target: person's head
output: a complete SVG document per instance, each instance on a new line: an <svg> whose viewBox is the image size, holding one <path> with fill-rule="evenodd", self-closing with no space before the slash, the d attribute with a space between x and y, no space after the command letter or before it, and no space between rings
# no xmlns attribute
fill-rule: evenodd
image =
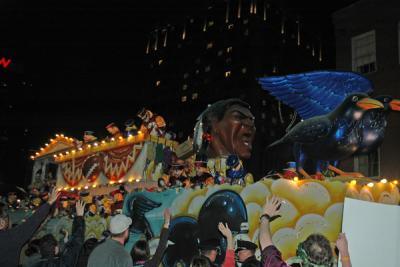
<svg viewBox="0 0 400 267"><path fill-rule="evenodd" d="M207 152L210 157L226 156L232 154L238 155L240 159L247 159L251 157L252 144L256 129L254 123L254 117L250 110L250 106L245 102L239 99L225 99L217 102L210 106L204 113L202 117L203 129L204 132L211 135L210 145Z"/></svg>
<svg viewBox="0 0 400 267"><path fill-rule="evenodd" d="M333 253L330 244L329 240L324 236L320 234L312 234L303 242L299 244L298 248L296 253L298 257L302 258L303 262L303 266L308 267L308 266L319 265L327 266L328 267L333 266Z"/></svg>
<svg viewBox="0 0 400 267"><path fill-rule="evenodd" d="M208 259L202 255L198 256L197 255L193 257L191 261L190 267L210 267L210 263Z"/></svg>
<svg viewBox="0 0 400 267"><path fill-rule="evenodd" d="M116 124L114 123L110 123L110 124L106 126L106 130L112 135L118 134L120 131Z"/></svg>
<svg viewBox="0 0 400 267"><path fill-rule="evenodd" d="M249 241L242 240L238 240L237 243L237 247L236 251L239 261L240 262L244 262L246 259L255 255L255 252L257 248L257 245Z"/></svg>
<svg viewBox="0 0 400 267"><path fill-rule="evenodd" d="M44 258L52 258L58 254L59 252L58 242L52 234L46 234L48 235L44 235L40 240L40 244L39 249L40 247L40 253L43 259Z"/></svg>
<svg viewBox="0 0 400 267"><path fill-rule="evenodd" d="M25 251L25 255L29 257L33 255L33 254L40 253L40 239L33 239L33 240L29 242L27 249Z"/></svg>
<svg viewBox="0 0 400 267"><path fill-rule="evenodd" d="M183 175L185 170L185 162L183 160L179 159L177 159L172 165L170 169L170 175L174 177L179 177Z"/></svg>
<svg viewBox="0 0 400 267"><path fill-rule="evenodd" d="M122 214L118 214L114 216L113 216L110 221L110 225L109 229L111 234L112 239L114 239L122 243L124 243L128 240L129 236L129 227L132 223L132 219Z"/></svg>
<svg viewBox="0 0 400 267"><path fill-rule="evenodd" d="M220 249L219 245L219 241L216 239L211 239L207 240L201 241L200 246L200 254L208 258L211 262L212 263L214 263L218 254L219 254Z"/></svg>
<svg viewBox="0 0 400 267"><path fill-rule="evenodd" d="M138 240L134 245L131 250L131 255L133 262L147 261L148 260L150 255L150 251L148 243L146 240Z"/></svg>

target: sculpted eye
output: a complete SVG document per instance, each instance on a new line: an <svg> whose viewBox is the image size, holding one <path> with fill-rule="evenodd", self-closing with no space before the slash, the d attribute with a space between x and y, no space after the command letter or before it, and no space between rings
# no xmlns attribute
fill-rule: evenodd
<svg viewBox="0 0 400 267"><path fill-rule="evenodd" d="M353 96L352 99L353 102L357 102L358 101L358 97L357 96Z"/></svg>

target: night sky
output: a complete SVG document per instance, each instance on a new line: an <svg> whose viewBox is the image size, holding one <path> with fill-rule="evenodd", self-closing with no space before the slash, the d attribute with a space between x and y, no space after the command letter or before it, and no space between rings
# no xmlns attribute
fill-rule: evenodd
<svg viewBox="0 0 400 267"><path fill-rule="evenodd" d="M151 107L153 100L148 98L143 87L143 66L145 58L145 49L148 33L159 26L169 24L180 24L186 17L204 12L212 1L159 1L151 0L139 1L125 0L97 1L93 0L27 1L23 6L15 1L6 0L0 2L0 57L11 58L12 62L8 68L0 68L0 182L26 185L30 176L32 163L28 157L57 133L61 133L80 138L85 130L94 130L100 138L106 134L104 127L110 122L123 123L126 119L134 117L137 111L144 106ZM287 10L300 14L304 23L318 31L332 44L328 57L334 69L334 37L330 17L331 13L355 1L321 1L316 6L299 1L283 1L282 6Z"/></svg>

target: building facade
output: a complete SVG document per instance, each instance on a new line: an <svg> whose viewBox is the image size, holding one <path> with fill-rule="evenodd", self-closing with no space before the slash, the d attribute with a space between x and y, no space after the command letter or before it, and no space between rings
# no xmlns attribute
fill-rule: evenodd
<svg viewBox="0 0 400 267"><path fill-rule="evenodd" d="M145 51L147 58L147 88L151 95L149 101L156 112L165 116L170 126L178 135L178 140L181 141L192 134L196 118L207 106L219 100L232 97L241 98L249 103L256 118L257 135L253 149L253 156L247 165L250 170L258 176L265 174L266 170L285 166L285 159L291 157L290 149L281 159L275 152L265 151L266 146L282 136L293 118L293 112L287 107L274 100L268 93L262 90L257 81L260 76L282 75L326 68L327 61L325 45L315 33L305 27L299 16L280 7L272 1L249 1L237 0L235 1L213 1L195 15L185 17L180 25L167 25L159 27L150 33Z"/></svg>
<svg viewBox="0 0 400 267"><path fill-rule="evenodd" d="M373 95L390 95L400 99L400 3L395 0L362 0L332 14L335 28L336 42L336 69L345 70L361 73L373 82L374 86ZM346 162L345 166L368 175L395 178L400 178L399 158L400 140L400 113L392 112L389 116L388 125L386 130L384 143L379 150L369 155L356 157Z"/></svg>

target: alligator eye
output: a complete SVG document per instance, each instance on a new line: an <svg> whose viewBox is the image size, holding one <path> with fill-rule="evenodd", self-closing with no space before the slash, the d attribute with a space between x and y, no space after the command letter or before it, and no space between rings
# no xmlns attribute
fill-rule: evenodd
<svg viewBox="0 0 400 267"><path fill-rule="evenodd" d="M358 97L357 96L353 96L352 99L353 102L357 102L358 101Z"/></svg>

